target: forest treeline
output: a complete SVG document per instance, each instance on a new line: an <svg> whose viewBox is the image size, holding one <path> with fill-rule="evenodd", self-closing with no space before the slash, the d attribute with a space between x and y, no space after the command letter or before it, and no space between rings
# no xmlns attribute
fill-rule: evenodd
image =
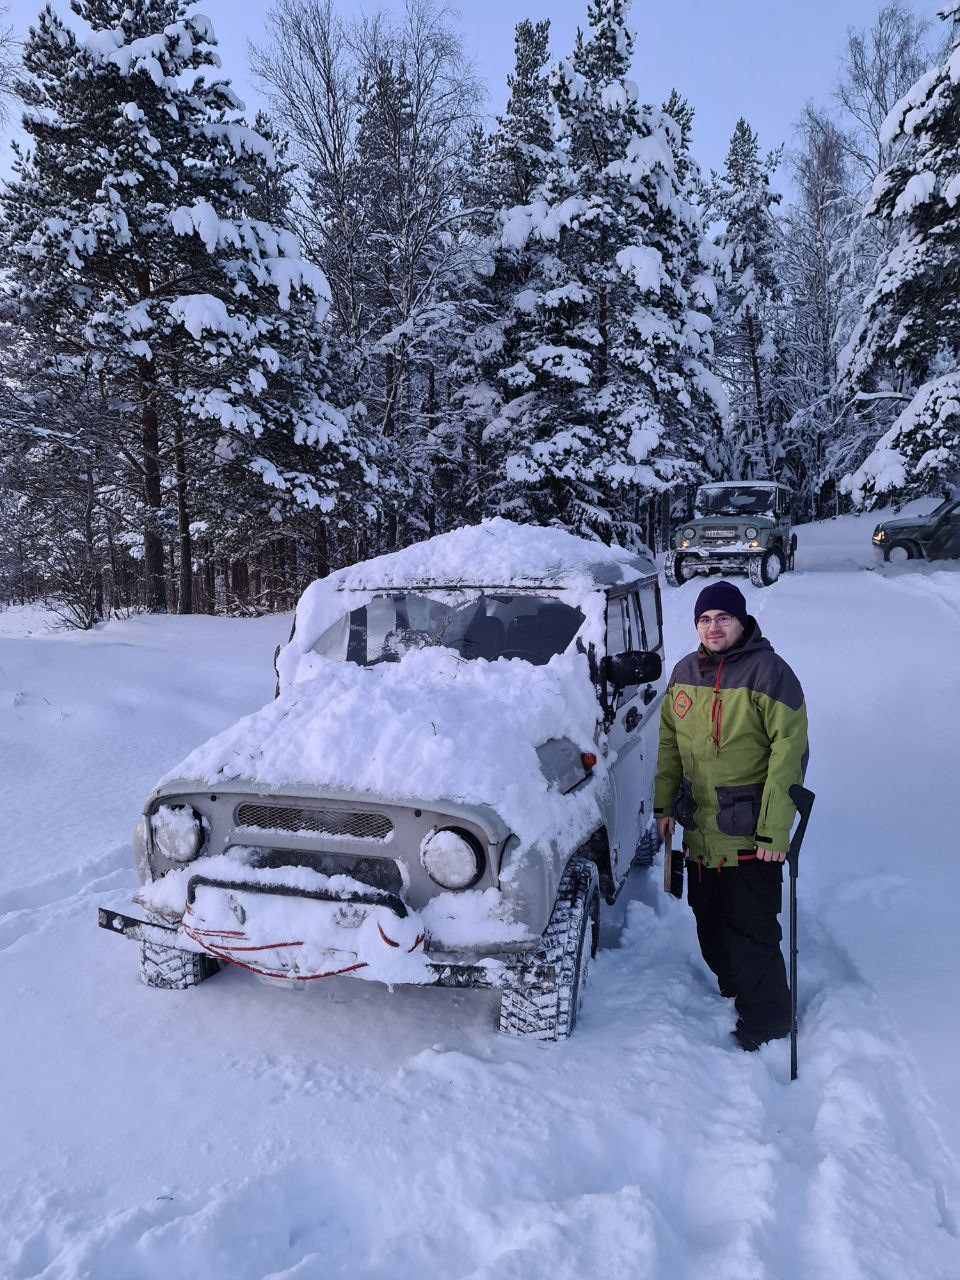
<svg viewBox="0 0 960 1280"><path fill-rule="evenodd" d="M27 134L0 197L0 603L44 597L78 627L120 611L257 612L290 607L305 583L332 568L489 515L562 526L607 541L660 548L703 479L776 478L794 487L805 518L936 493L957 480L960 455L960 0L929 25L900 3L885 4L869 28L849 31L832 101L807 105L787 146L763 136L763 121L738 120L722 172L704 173L696 159L696 117L680 86L657 105L633 79L629 0L589 0L573 50L551 51L548 22L519 22L505 112L491 121L453 15L430 0L410 0L402 16L352 19L331 0L276 0L251 63L270 109L248 120L217 54L215 31L190 0L74 0L75 24L44 8L21 48L0 39L0 102Z"/></svg>

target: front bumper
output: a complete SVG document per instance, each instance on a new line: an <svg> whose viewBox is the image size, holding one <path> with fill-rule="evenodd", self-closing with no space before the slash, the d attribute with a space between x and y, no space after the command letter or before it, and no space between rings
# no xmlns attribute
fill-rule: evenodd
<svg viewBox="0 0 960 1280"><path fill-rule="evenodd" d="M541 963L535 951L504 952L494 957L456 956L446 951L433 959L425 953L425 935L417 914L409 911L400 898L380 891L340 893L329 889L305 889L284 885L234 882L197 875L188 880L186 905L178 925L140 919L102 907L97 918L101 928L138 941L210 956L267 977L298 983L346 974L387 983L493 988L521 985L552 986L557 978L553 966Z"/></svg>
<svg viewBox="0 0 960 1280"><path fill-rule="evenodd" d="M675 548L675 554L683 557L684 571L689 573L712 572L719 569L735 572L747 572L750 558L763 554L765 549L761 546L753 547L741 544L716 546L696 546L685 548Z"/></svg>

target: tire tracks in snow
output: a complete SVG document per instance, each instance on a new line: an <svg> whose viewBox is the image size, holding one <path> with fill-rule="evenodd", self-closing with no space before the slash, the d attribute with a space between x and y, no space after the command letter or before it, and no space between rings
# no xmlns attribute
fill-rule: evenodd
<svg viewBox="0 0 960 1280"><path fill-rule="evenodd" d="M128 844L121 844L92 860L32 883L11 889L0 895L0 954L28 935L48 930L79 911L89 911L91 899L127 888L133 889L135 881Z"/></svg>
<svg viewBox="0 0 960 1280"><path fill-rule="evenodd" d="M251 1132L229 1138L247 1156L230 1176L205 1183L184 1168L181 1185L157 1184L154 1194L132 1203L114 1188L57 1196L30 1195L7 1241L4 1275L62 1280L111 1275L163 1280L181 1271L185 1249L204 1280L415 1280L442 1275L445 1280L703 1280L704 1274L723 1280L893 1280L906 1274L954 1280L944 1262L947 1233L937 1207L937 1153L912 1092L910 1059L886 1023L879 1001L830 932L805 912L801 918L804 964L799 1081L791 1085L786 1041L745 1056L729 1040L734 1011L716 994L699 960L689 909L662 894L658 870L630 879L623 932L615 938L616 911L604 935L617 943L599 952L577 1034L565 1044L541 1044L496 1038L488 999L433 1000L442 993L341 987L344 997L291 997L284 1014L254 980L226 974L203 1010L191 992L166 1001L187 1045L232 1009L237 1020L193 1062L217 1087L199 1095L181 1073L170 1081L171 1099L150 1098L203 1140L206 1112L220 1096L248 1116ZM371 1064L363 1047L371 1035L394 1046L396 1055ZM255 1035L240 1010L254 998ZM146 1025L138 1052L157 1054ZM358 1048L346 1061L344 1035ZM102 1014L112 1024L123 1004ZM168 1043L170 1022L155 1033ZM174 1064L183 1050L169 1043Z"/></svg>

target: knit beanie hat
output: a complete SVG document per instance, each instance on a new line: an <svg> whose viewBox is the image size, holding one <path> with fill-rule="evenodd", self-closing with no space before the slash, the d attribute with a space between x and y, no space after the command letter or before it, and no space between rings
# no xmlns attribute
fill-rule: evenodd
<svg viewBox="0 0 960 1280"><path fill-rule="evenodd" d="M695 624L702 614L709 610L722 610L734 617L746 628L748 618L747 605L742 592L733 584L724 580L709 584L701 591L697 598L694 611Z"/></svg>

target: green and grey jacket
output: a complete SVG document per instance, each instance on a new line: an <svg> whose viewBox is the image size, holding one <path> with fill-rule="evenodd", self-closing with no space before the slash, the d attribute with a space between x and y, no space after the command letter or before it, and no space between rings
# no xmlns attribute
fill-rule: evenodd
<svg viewBox="0 0 960 1280"><path fill-rule="evenodd" d="M672 816L684 828L684 844L691 856L711 866L737 865L739 855L759 845L786 852L796 809L789 797L789 786L803 781L807 760L807 720L802 689L794 673L761 634L754 618L750 618L741 643L723 654L714 655L702 648L682 659L674 669L661 708L658 768L653 807L656 817Z"/></svg>

